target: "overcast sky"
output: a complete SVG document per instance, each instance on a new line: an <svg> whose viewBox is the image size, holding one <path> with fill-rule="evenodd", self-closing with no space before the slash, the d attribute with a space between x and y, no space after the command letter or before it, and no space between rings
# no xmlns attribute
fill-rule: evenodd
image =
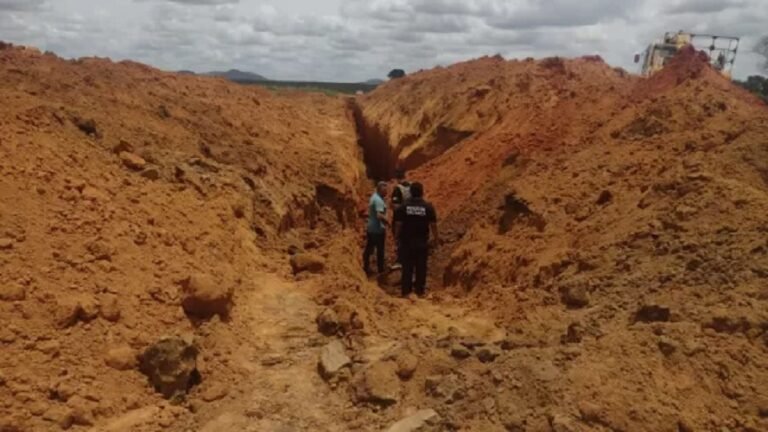
<svg viewBox="0 0 768 432"><path fill-rule="evenodd" d="M711 33L743 37L734 73L738 78L757 73L761 58L750 52L760 35L768 34L768 0L0 0L0 40L51 50L64 57L96 56L136 60L168 70L190 69L198 72L234 68L256 72L273 79L360 81L384 76L395 66L411 71L497 53L509 58L600 54L608 63L636 72L632 56L667 31L683 29L698 33Z"/></svg>

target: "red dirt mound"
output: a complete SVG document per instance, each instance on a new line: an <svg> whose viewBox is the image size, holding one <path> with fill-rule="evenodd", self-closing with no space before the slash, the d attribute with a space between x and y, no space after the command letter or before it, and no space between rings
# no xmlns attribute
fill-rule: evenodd
<svg viewBox="0 0 768 432"><path fill-rule="evenodd" d="M334 256L351 255L348 238L354 238L355 213L356 191L362 172L353 121L343 100L308 94L274 94L258 87L241 87L221 80L168 74L132 62L115 63L102 59L63 60L31 49L7 46L0 49L0 318L0 431L43 431L102 426L111 431L164 430L173 423L189 422L190 411L163 404L137 369L135 356L164 335L195 334L201 347L202 397L227 382L244 382L261 358L250 352L260 345L253 331L262 318L250 304L255 293L263 293L264 271L292 277L286 247L291 244L299 252L309 247L318 251L330 275L337 266ZM227 325L216 317L206 323L185 315L181 303L222 305L234 290L234 309ZM184 282L201 275L206 282L189 294ZM196 407L202 425L216 412Z"/></svg>
<svg viewBox="0 0 768 432"><path fill-rule="evenodd" d="M496 365L499 371L515 370L523 357L536 356L542 368L551 368L551 375L532 377L527 391L511 392L521 413L512 430L540 430L530 424L545 412L573 421L566 430L762 430L768 428L764 415L768 374L762 360L768 349L768 295L764 289L768 256L764 220L768 205L768 109L715 72L694 51L685 51L665 70L646 81L586 59L517 62L486 59L422 73L389 83L363 100L361 111L368 128L387 138L397 163L419 167L410 175L426 184L427 197L436 205L446 239L435 259L434 281L517 332L513 358ZM439 140L440 130L466 131L462 140Z"/></svg>
<svg viewBox="0 0 768 432"><path fill-rule="evenodd" d="M768 257L765 216L768 205L768 110L692 57L683 57L651 80L638 79L592 58L509 61L494 57L425 72L388 83L355 105L344 99L239 86L221 80L168 74L136 63L91 59L66 61L31 50L0 44L0 321L0 431L187 432L303 430L334 431L400 430L410 424L428 431L767 431ZM398 162L413 168L437 207L446 242L433 254L432 300L393 299L361 273L356 204L366 197L363 155L370 175L387 179Z"/></svg>

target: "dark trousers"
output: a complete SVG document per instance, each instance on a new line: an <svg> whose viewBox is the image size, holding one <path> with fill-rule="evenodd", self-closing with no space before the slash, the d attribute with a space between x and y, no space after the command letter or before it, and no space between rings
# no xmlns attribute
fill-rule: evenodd
<svg viewBox="0 0 768 432"><path fill-rule="evenodd" d="M396 237L395 241L396 253L396 263L401 264L403 263L402 256L402 241Z"/></svg>
<svg viewBox="0 0 768 432"><path fill-rule="evenodd" d="M414 287L414 272L415 274L415 290L417 295L421 296L425 295L428 257L428 248L424 246L411 246L401 243L400 250L402 261L402 275L401 288L403 297L411 294Z"/></svg>
<svg viewBox="0 0 768 432"><path fill-rule="evenodd" d="M393 235L395 250L395 263L400 264L402 264L402 251L401 253L402 248L401 244L402 242L399 236L396 236L394 230L391 231L393 231ZM396 222L393 218L391 225L391 226L395 226Z"/></svg>
<svg viewBox="0 0 768 432"><path fill-rule="evenodd" d="M376 256L378 272L382 274L385 270L385 241L386 237L385 233L367 233L366 238L366 243L363 260L364 271L368 274L370 274L370 257L376 249Z"/></svg>

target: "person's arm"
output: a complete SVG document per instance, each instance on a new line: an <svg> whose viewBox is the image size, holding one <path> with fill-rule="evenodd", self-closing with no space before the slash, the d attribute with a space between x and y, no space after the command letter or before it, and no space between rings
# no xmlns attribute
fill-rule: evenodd
<svg viewBox="0 0 768 432"><path fill-rule="evenodd" d="M375 208L378 220L384 225L386 226L388 224L386 216L386 207L383 201L384 200L376 201Z"/></svg>
<svg viewBox="0 0 768 432"><path fill-rule="evenodd" d="M392 196L391 202L394 210L396 210L402 205L403 197L402 192L399 186L395 186Z"/></svg>

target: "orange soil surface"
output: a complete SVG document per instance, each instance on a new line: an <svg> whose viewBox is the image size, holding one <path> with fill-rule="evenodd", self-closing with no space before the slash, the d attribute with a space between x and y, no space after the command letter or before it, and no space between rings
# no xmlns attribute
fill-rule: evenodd
<svg viewBox="0 0 768 432"><path fill-rule="evenodd" d="M392 81L354 103L340 98L239 86L221 80L167 74L139 64L93 59L66 61L33 50L0 46L0 320L0 432L78 430L98 432L217 431L383 431L419 410L434 409L434 419L413 431L768 431L767 303L768 109L711 71L691 51L650 81L633 77L596 59L519 61L485 58ZM407 301L391 296L394 273L379 286L361 275L358 206L368 195L365 174L387 179L398 162L413 168L440 214L445 243L432 256L432 300ZM195 339L202 382L175 404L162 399L136 367L136 356L166 334ZM188 277L201 274L235 295L230 317L203 320L185 315L181 300ZM318 372L318 360L333 341L339 341L350 362L327 382Z"/></svg>
<svg viewBox="0 0 768 432"><path fill-rule="evenodd" d="M445 242L434 261L434 280L516 332L521 345L536 347L517 351L498 368L511 371L541 369L517 378L528 391L513 391L512 400L521 412L553 404L556 414L579 419L569 430L677 431L682 430L766 430L768 317L766 213L768 209L768 108L715 72L692 50L684 52L666 70L646 81L607 66L598 59L511 61L489 58L421 73L387 84L362 101L361 112L370 135L385 137L394 162L418 167L410 176L425 183L427 195L442 216ZM642 313L661 304L670 317L643 322ZM529 412L520 415L518 430L539 430L528 425L536 417ZM464 131L462 140L440 140L444 130ZM414 154L431 156L415 162Z"/></svg>
<svg viewBox="0 0 768 432"><path fill-rule="evenodd" d="M196 424L188 410L162 404L138 370L120 371L106 365L109 351L126 347L140 352L163 335L196 334L202 348L201 373L208 376L195 399L208 390L247 380L249 384L238 387L249 398L263 357L272 351L259 335L279 332L285 323L272 323L259 311L268 307L288 324L299 311L281 314L279 310L290 290L264 275L275 274L293 279L285 248L311 249L324 256L357 256L356 245L344 239L356 237L355 192L363 171L353 124L344 101L302 93L278 95L257 87L240 87L221 80L166 74L139 64L89 59L68 62L33 50L7 47L0 51L0 315L0 431L47 431L70 427L86 429L97 426L110 430L159 430L178 423L177 430L187 430ZM196 273L208 273L220 284L235 288L235 301L241 305L228 324L215 321L199 324L187 319L178 302L181 281ZM205 411L197 414L203 424L215 414ZM291 394L271 399L275 406Z"/></svg>

